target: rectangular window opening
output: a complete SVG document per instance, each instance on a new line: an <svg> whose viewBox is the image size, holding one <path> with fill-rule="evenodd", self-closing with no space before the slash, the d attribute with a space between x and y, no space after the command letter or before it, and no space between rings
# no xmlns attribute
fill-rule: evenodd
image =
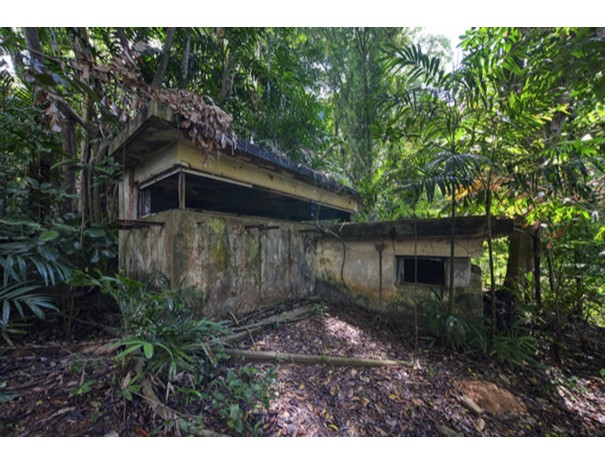
<svg viewBox="0 0 605 465"><path fill-rule="evenodd" d="M443 258L429 257L397 256L397 284L403 284L408 283L427 284L441 286L445 285L445 261Z"/></svg>
<svg viewBox="0 0 605 465"><path fill-rule="evenodd" d="M432 257L396 256L397 284L418 284L449 287L449 267L450 259L445 257ZM454 261L454 287L464 287L469 286L471 266L469 258L456 258Z"/></svg>
<svg viewBox="0 0 605 465"><path fill-rule="evenodd" d="M186 171L182 195L184 208L193 210L210 211L295 221L331 220L348 221L351 217L350 213L330 207L319 205L311 200L300 199L276 192L239 183L221 180L217 178L193 174ZM182 208L179 195L179 173L173 173L145 185L139 191L139 216L143 217L166 210Z"/></svg>

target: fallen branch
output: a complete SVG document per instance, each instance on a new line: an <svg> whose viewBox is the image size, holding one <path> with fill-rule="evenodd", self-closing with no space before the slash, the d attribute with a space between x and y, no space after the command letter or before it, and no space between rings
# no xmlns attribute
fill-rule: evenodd
<svg viewBox="0 0 605 465"><path fill-rule="evenodd" d="M307 318L312 314L313 310L307 306L284 314L267 318L259 322L243 326L233 328L233 333L227 336L215 339L210 342L210 344L214 344L219 343L224 345L228 345L247 337L251 337L251 334L259 331L268 326L285 324L297 322Z"/></svg>
<svg viewBox="0 0 605 465"><path fill-rule="evenodd" d="M302 307L308 307L321 300L317 297L307 297L307 298L292 300L284 302L278 305L272 305L260 308L254 311L248 312L243 315L238 316L239 324L246 324L251 321L261 321L273 316L279 316Z"/></svg>
<svg viewBox="0 0 605 465"><path fill-rule="evenodd" d="M399 366L412 367L412 362L396 360L387 360L341 357L336 357L324 355L309 355L262 351L253 351L234 349L225 349L225 353L235 358L248 361L269 362L288 363L313 365L316 364L325 364L337 366L362 367L374 367Z"/></svg>
<svg viewBox="0 0 605 465"><path fill-rule="evenodd" d="M307 306L264 319L258 322L243 326L237 326L233 328L233 332L240 331L245 331L256 328L271 325L285 323L289 322L292 320L298 321L298 319L302 319L307 317L314 310Z"/></svg>
<svg viewBox="0 0 605 465"><path fill-rule="evenodd" d="M89 352L93 351L90 347L97 348L103 348L105 354L109 350L108 347L113 344L120 341L120 339L106 339L104 340L99 340L87 341L64 346L59 343L55 343L46 345L37 345L33 344L29 345L13 346L0 346L0 353L7 352L13 353L16 352L30 353L47 352L66 352L70 353L81 352Z"/></svg>

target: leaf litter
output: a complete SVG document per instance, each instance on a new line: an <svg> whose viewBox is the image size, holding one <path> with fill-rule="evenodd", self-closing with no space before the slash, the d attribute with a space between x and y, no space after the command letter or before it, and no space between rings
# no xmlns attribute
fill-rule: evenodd
<svg viewBox="0 0 605 465"><path fill-rule="evenodd" d="M255 364L263 370L276 369L276 395L263 419L259 434L267 436L605 436L605 383L599 374L571 375L571 368L563 366L540 370L529 366L513 369L497 364L489 358L465 355L422 343L415 351L413 333L388 319L365 311L331 305L328 310L293 323L270 327L239 343L238 348L259 351L272 351L314 355L402 360L415 360L415 367L334 367L324 364L303 366L283 363ZM124 372L114 358L111 341L100 339L66 346L55 344L30 344L14 348L0 347L0 436L138 436L172 434L153 413L147 404L135 395L126 400L123 393ZM461 404L464 386L474 386L480 381L511 394L524 408L495 414L485 411L478 418ZM219 419L204 415L204 426L224 434L233 434Z"/></svg>

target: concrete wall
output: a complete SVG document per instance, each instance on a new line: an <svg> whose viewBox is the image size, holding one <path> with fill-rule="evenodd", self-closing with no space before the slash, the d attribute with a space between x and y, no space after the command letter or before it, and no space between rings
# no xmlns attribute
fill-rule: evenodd
<svg viewBox="0 0 605 465"><path fill-rule="evenodd" d="M204 294L204 300L196 310L202 315L218 318L227 318L227 309L237 315L261 306L280 301L313 295L315 289L314 250L312 239L298 232L302 227L300 223L216 214L212 215L182 210L171 210L148 216L149 221L164 222L164 226L154 226L120 232L120 269L128 275L140 279L152 271L162 271L171 281L172 286L194 286Z"/></svg>
<svg viewBox="0 0 605 465"><path fill-rule="evenodd" d="M316 268L317 290L325 297L331 299L350 299L358 303L386 313L410 313L415 305L415 300L433 297L434 291L441 292L447 297L448 290L444 287L409 283L397 284L397 274L396 255L427 257L450 257L450 241L445 239L421 239L415 244L413 240L376 242L364 241L340 241L322 237L316 243ZM458 293L471 294L470 305L464 310L470 314L481 314L483 309L482 297L481 273L479 267L471 266L470 282L467 287L456 289ZM477 257L482 254L482 239L461 238L456 241L455 256L464 258Z"/></svg>
<svg viewBox="0 0 605 465"><path fill-rule="evenodd" d="M415 245L413 240L376 242L366 241L342 241L298 232L306 227L301 223L231 215L201 213L184 210L171 210L148 216L147 220L164 224L120 232L120 268L123 273L139 279L154 271L161 271L170 279L172 286L194 286L205 295L197 309L200 314L215 318L228 318L227 310L240 315L258 307L290 299L306 297L318 293L329 299L347 299L380 311L405 315L411 312L416 300L431 297L434 289L442 290L447 297L447 289L428 285L397 284L396 255L439 257L450 257L450 244L448 239L420 239ZM469 286L456 291L475 295L467 311L472 314L480 314L482 310L481 276L478 267L472 267ZM482 239L462 238L456 241L456 256L470 258L482 255Z"/></svg>

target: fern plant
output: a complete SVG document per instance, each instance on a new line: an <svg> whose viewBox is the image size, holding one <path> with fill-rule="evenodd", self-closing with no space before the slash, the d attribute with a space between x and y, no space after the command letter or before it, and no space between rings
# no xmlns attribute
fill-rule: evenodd
<svg viewBox="0 0 605 465"><path fill-rule="evenodd" d="M45 287L55 286L58 282L65 282L69 276L71 268L64 260L60 259L53 242L59 235L55 230L42 228L37 222L0 220L0 269L2 273L2 281L0 287L0 304L2 311L0 322L0 334L7 343L12 344L9 334L14 323L15 312L24 322L27 318L27 313L44 320L46 310L57 310L49 293L45 291Z"/></svg>
<svg viewBox="0 0 605 465"><path fill-rule="evenodd" d="M511 366L521 366L528 363L537 363L535 356L537 352L536 339L525 331L521 323L515 322L509 330L499 332L493 337L490 355L494 357L499 361L507 364Z"/></svg>
<svg viewBox="0 0 605 465"><path fill-rule="evenodd" d="M429 334L428 338L437 343L453 347L459 350L477 350L484 354L487 350L487 329L482 316L476 317L465 315L465 309L470 307L469 300L474 297L466 293L456 294L454 311L450 313L450 306L444 295L444 290L433 290L431 297L415 301L419 311L421 327Z"/></svg>

